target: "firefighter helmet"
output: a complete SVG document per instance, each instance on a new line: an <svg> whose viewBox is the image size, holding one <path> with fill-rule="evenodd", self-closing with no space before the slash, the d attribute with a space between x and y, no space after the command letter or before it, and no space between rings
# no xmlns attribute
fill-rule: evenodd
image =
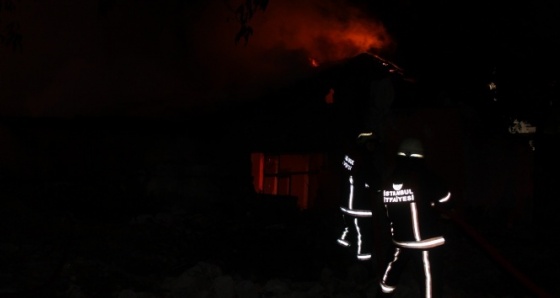
<svg viewBox="0 0 560 298"><path fill-rule="evenodd" d="M371 132L366 132L368 133L360 133L357 138L356 141L357 145L367 150L368 151L373 151L375 150L377 146L376 146L379 141L375 133Z"/></svg>
<svg viewBox="0 0 560 298"><path fill-rule="evenodd" d="M424 156L424 149L422 143L419 139L415 138L406 138L401 141L401 142L399 146L397 154L401 156L417 158L423 158Z"/></svg>

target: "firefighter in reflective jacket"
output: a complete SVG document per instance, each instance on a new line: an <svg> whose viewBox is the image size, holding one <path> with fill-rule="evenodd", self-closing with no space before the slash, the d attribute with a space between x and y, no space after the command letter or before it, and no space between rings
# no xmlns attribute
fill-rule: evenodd
<svg viewBox="0 0 560 298"><path fill-rule="evenodd" d="M423 272L421 288L425 297L441 297L442 293L441 259L442 251L445 240L440 222L443 218L437 210L438 204L444 206L449 203L450 193L441 177L427 167L425 163L423 146L420 140L415 138L406 138L400 143L394 169L384 184L381 195L377 198L383 201L390 226L390 231L392 239L392 246L385 264L385 270L381 277L379 291L382 296L391 297L395 290L401 275L410 259L423 267L418 272Z"/></svg>
<svg viewBox="0 0 560 298"><path fill-rule="evenodd" d="M377 141L375 136L372 132L359 134L354 147L346 153L342 162L346 174L345 189L345 198L340 208L345 225L341 234L337 241L341 245L347 247L354 246L357 259L361 261L366 261L372 258L373 243L372 242L372 203L374 199L374 191L375 186L379 187L379 183L375 183L374 151L377 145Z"/></svg>
<svg viewBox="0 0 560 298"><path fill-rule="evenodd" d="M361 54L346 64L345 74L334 81L333 92L334 113L336 126L334 132L343 152L340 156L344 171L341 176L342 191L340 207L344 225L338 243L349 248L356 257L359 267L365 266L370 274L375 274L373 264L379 264L372 255L380 242L377 237L374 214L376 210L382 209L381 204L375 202L375 193L380 191L383 173L385 133L393 127L391 107L401 88L395 88L402 85L402 73L400 69L391 63L369 54Z"/></svg>

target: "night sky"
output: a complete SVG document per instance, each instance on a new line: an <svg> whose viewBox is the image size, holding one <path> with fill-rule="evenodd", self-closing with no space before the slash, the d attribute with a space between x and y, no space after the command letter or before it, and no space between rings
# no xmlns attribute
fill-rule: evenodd
<svg viewBox="0 0 560 298"><path fill-rule="evenodd" d="M24 0L1 0L0 31L3 40L0 49L0 108L2 116L57 116L68 117L97 115L120 116L166 116L200 106L213 106L225 102L243 101L255 98L263 92L306 75L310 68L309 59L313 58L322 63L350 57L369 50L395 62L413 75L438 80L458 80L475 75L486 75L496 63L506 64L512 73L530 76L535 73L546 73L547 78L553 77L558 62L555 58L560 38L557 30L559 5L550 1L533 1L529 3L467 2L449 4L444 1L381 1L373 4L369 1L270 1L264 11L258 9L248 24L254 30L246 45L243 40L235 44L235 36L240 27L234 11L243 1L194 1L70 0L53 3Z"/></svg>

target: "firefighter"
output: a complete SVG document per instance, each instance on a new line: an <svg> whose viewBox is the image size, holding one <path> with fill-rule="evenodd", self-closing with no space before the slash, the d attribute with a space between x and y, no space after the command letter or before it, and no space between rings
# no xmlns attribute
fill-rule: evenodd
<svg viewBox="0 0 560 298"><path fill-rule="evenodd" d="M357 260L364 261L368 261L372 259L373 242L372 241L372 203L374 198L375 184L375 168L373 165L374 152L378 144L375 135L371 132L358 135L355 146L345 154L342 164L345 172L344 176L345 188L344 200L340 207L344 224L343 230L336 242L345 247L352 247Z"/></svg>
<svg viewBox="0 0 560 298"><path fill-rule="evenodd" d="M417 272L421 274L423 297L442 297L442 283L442 252L445 242L442 223L443 216L437 210L445 206L451 207L449 202L451 194L443 178L427 166L424 157L424 150L422 142L416 138L405 138L400 142L393 170L383 185L382 192L377 198L383 202L390 227L392 242L392 248L385 263L385 268L379 283L379 297L391 297L396 289L400 278L404 270L412 267L406 264L410 262L421 266Z"/></svg>
<svg viewBox="0 0 560 298"><path fill-rule="evenodd" d="M383 250L380 246L383 242L380 236L378 218L375 214L384 207L375 200L375 193L381 191L381 184L384 173L384 158L386 134L393 128L392 115L392 105L400 92L405 91L402 73L398 67L373 55L363 54L350 61L346 66L344 79L336 80L333 87L333 111L335 118L334 132L341 151L340 157L342 165L341 178L342 188L340 208L342 223L340 237L336 238L337 243L348 248L352 253L351 257L356 267L365 267L370 278L379 274L381 270L376 255Z"/></svg>

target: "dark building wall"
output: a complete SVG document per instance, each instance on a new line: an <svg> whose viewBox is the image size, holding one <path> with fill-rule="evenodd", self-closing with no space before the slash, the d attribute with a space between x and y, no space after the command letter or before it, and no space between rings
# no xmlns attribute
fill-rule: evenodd
<svg viewBox="0 0 560 298"><path fill-rule="evenodd" d="M190 123L170 123L153 120L107 121L103 122L61 119L5 122L2 128L4 154L0 159L2 167L1 185L4 190L4 197L8 199L25 200L35 207L42 206L95 216L95 214L153 212L173 206L182 208L187 212L200 212L227 206L235 206L238 201L252 195L252 185L250 169L250 154L241 146L223 146L223 142L191 133L194 129Z"/></svg>

